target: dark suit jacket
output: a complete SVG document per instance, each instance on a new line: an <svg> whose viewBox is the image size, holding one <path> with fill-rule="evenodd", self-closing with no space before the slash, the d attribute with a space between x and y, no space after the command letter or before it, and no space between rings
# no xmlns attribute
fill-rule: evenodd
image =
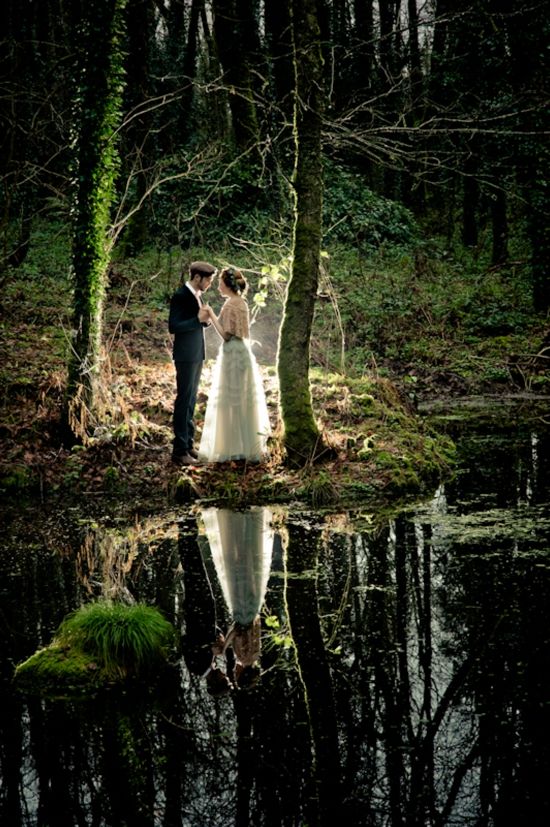
<svg viewBox="0 0 550 827"><path fill-rule="evenodd" d="M175 334L173 348L173 361L192 362L204 361L205 357L204 324L198 320L199 304L198 300L188 287L184 285L175 292L171 299L169 318L169 332Z"/></svg>

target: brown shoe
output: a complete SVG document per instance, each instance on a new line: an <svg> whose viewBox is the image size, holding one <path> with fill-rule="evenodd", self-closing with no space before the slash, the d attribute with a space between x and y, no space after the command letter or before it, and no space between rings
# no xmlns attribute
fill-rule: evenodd
<svg viewBox="0 0 550 827"><path fill-rule="evenodd" d="M188 455L195 459L198 459L199 455L196 449L192 448L189 448L187 452Z"/></svg>
<svg viewBox="0 0 550 827"><path fill-rule="evenodd" d="M184 466L197 465L198 463L196 459L189 454L185 454L181 455L173 455L171 459L172 463L178 466Z"/></svg>

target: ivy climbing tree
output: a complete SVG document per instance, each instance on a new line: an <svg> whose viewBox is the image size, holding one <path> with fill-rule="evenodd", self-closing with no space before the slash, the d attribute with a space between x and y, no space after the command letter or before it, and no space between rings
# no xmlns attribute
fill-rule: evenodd
<svg viewBox="0 0 550 827"><path fill-rule="evenodd" d="M68 384L63 427L65 440L69 442L83 439L88 431L96 400L100 371L103 308L109 257L108 228L118 162L116 130L120 123L123 86L122 51L123 14L126 0L95 0L81 5L81 15L75 22L75 93L72 122L73 138L73 176L72 273L74 285L72 338L68 369Z"/></svg>

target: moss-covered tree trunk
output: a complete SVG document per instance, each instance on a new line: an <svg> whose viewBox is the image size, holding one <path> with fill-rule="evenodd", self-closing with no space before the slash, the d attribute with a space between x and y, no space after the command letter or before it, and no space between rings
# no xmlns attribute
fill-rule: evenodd
<svg viewBox="0 0 550 827"><path fill-rule="evenodd" d="M100 370L103 308L108 260L108 228L118 157L116 147L115 132L121 117L120 110L123 86L121 36L123 13L126 0L97 0L83 4L80 18L76 21L75 42L75 94L73 127L74 167L74 197L72 239L72 272L74 284L72 339L68 370L68 386L64 420L64 436L67 441L83 438L88 429L95 402Z"/></svg>
<svg viewBox="0 0 550 827"><path fill-rule="evenodd" d="M284 429L284 443L290 465L304 465L320 451L320 434L313 412L309 379L310 345L311 332L318 281L321 235L323 185L321 143L321 120L324 102L322 61L316 0L291 0L295 74L295 101L294 126L296 158L294 177L295 210L292 272L288 286L278 349L278 371L281 413Z"/></svg>

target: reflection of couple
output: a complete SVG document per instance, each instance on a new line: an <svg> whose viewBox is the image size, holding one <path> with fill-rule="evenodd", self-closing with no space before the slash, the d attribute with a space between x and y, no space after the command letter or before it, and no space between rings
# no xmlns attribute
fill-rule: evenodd
<svg viewBox="0 0 550 827"><path fill-rule="evenodd" d="M168 331L174 335L173 356L176 368L177 390L173 419L174 436L172 458L177 465L193 465L199 460L214 462L237 460L260 461L265 454L270 425L260 371L251 349L249 311L245 298L247 283L241 272L234 268L224 268L219 275L219 291L225 302L218 317L202 299L202 295L210 287L217 269L207 262L197 261L190 265L188 282L175 292L171 299ZM204 328L210 325L214 326L223 341L214 367L201 440L198 452L194 445L194 410L205 354Z"/></svg>
<svg viewBox="0 0 550 827"><path fill-rule="evenodd" d="M270 571L274 539L271 510L267 508L253 507L245 511L238 512L225 509L208 508L201 511L205 534L199 535L199 546L193 543L181 546L185 589L185 615L184 656L190 671L205 678L210 694L218 695L233 689L244 688L254 683L260 674L260 612L265 597ZM231 621L227 632L223 635L222 626L226 628L222 615ZM216 600L216 582L221 589L223 600Z"/></svg>
<svg viewBox="0 0 550 827"><path fill-rule="evenodd" d="M219 670L218 684L222 683L225 674L228 686L243 688L254 683L259 674L260 638L260 611L264 598L270 572L273 542L272 514L268 508L253 507L243 513L224 509L209 508L201 511L210 550L226 605L233 622L225 637L220 637L214 650L213 668Z"/></svg>

